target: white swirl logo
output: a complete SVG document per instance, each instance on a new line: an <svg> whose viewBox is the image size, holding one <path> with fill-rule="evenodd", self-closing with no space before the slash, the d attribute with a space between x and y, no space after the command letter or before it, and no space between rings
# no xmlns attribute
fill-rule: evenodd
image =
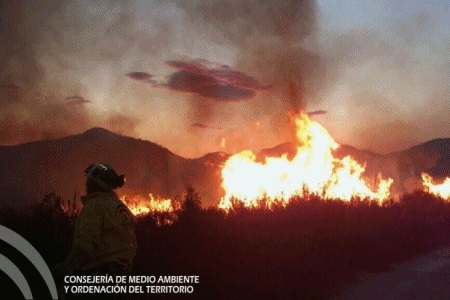
<svg viewBox="0 0 450 300"><path fill-rule="evenodd" d="M32 263L44 280L50 292L52 299L58 299L56 285L49 268L40 254L31 244L20 235L4 226L0 225L0 239L12 246L28 259ZM24 275L14 263L2 254L0 254L0 270L4 272L9 277L10 277L20 290L25 299L33 299L32 293L29 285Z"/></svg>

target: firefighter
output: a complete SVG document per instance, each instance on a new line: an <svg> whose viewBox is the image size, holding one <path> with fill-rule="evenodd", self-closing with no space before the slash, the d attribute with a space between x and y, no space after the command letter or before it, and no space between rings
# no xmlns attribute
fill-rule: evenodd
<svg viewBox="0 0 450 300"><path fill-rule="evenodd" d="M128 208L118 197L114 190L124 185L124 175L119 176L110 164L101 163L91 165L85 170L86 178L86 195L81 198L83 207L75 222L73 245L71 251L65 261L54 268L56 276L60 277L74 274L93 275L125 275L130 273L137 247L134 217Z"/></svg>

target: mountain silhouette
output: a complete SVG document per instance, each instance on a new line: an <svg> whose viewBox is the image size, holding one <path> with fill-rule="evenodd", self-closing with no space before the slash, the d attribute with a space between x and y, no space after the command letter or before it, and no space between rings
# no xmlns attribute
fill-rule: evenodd
<svg viewBox="0 0 450 300"><path fill-rule="evenodd" d="M0 146L0 173L4 175L0 179L0 203L6 203L11 205L32 203L41 199L48 193L54 191L65 199L71 199L76 191L78 195L84 193L84 186L85 182L84 171L89 164L100 162L110 163L116 169L119 174L125 174L127 181L123 188L118 190L118 194L130 197L137 195L145 196L151 193L165 197L174 197L184 193L186 185L191 185L203 193L204 197L219 197L215 194L208 194L211 189L212 175L215 171L208 162L208 156L197 159L188 159L178 156L160 145L147 141L119 135L102 128L93 128L83 133L58 139L38 141L14 146ZM219 176L216 181L221 181Z"/></svg>
<svg viewBox="0 0 450 300"><path fill-rule="evenodd" d="M65 199L73 199L75 191L78 196L84 193L84 171L89 164L100 162L106 162L114 166L118 173L126 175L126 184L117 192L130 198L139 195L144 197L150 193L164 197L182 197L187 185L193 186L200 194L204 206L216 206L224 192L221 187L221 167L231 154L221 152L211 153L195 159L180 157L164 147L146 140L123 136L101 128L93 128L82 133L57 139L37 141L13 146L0 146L0 205L9 205L16 206L34 203L41 200L50 192L55 192ZM343 145L334 153L339 157L350 155L362 163L367 162L366 177L376 182L376 175L379 171L386 177L392 177L395 181L393 188L396 192L406 192L418 186L421 172L428 172L432 177L441 178L450 175L450 138L433 140L403 151L382 155L357 149L350 146ZM285 153L292 157L295 153L296 147L288 142L272 148L262 150L257 154L258 160L263 160L264 156L279 156Z"/></svg>
<svg viewBox="0 0 450 300"><path fill-rule="evenodd" d="M349 155L361 164L366 166L364 174L365 180L371 184L377 184L378 180L377 177L378 173L382 174L383 178L391 178L395 180L391 188L392 194L400 194L413 191L415 189L422 189L421 173L426 172L437 180L441 180L450 175L450 138L438 138L410 148L406 150L394 152L386 154L379 154L365 150L360 150L354 147L344 144L334 151L334 156L341 159ZM262 150L257 157L260 161L266 156L280 156L286 153L288 158L293 158L297 150L296 146L289 142L287 142L274 147Z"/></svg>

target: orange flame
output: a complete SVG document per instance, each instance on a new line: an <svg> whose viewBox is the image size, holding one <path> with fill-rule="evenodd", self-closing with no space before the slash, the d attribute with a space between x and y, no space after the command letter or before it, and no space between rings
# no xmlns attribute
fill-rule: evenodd
<svg viewBox="0 0 450 300"><path fill-rule="evenodd" d="M302 113L295 119L299 144L295 157L290 161L285 154L281 158L267 157L264 163L256 162L256 157L252 151L246 150L229 158L222 169L222 186L226 192L218 207L228 211L233 207L233 200L240 201L246 207L258 207L261 199L265 198L269 205L281 202L284 206L294 196L301 196L305 190L309 193L319 195L325 199L333 199L338 198L349 201L353 197L367 198L381 202L390 196L390 187L393 181L392 179L380 179L376 191L372 191L361 177L366 168L349 156L342 159L334 158L332 152L339 147L323 126L315 121L309 119L306 114Z"/></svg>
<svg viewBox="0 0 450 300"><path fill-rule="evenodd" d="M225 149L226 145L226 141L225 137L222 137L221 140L220 147L223 149Z"/></svg>
<svg viewBox="0 0 450 300"><path fill-rule="evenodd" d="M162 199L158 197L154 197L153 194L149 194L149 200L143 200L138 198L140 197L135 197L132 201L128 201L124 195L121 199L127 206L134 215L139 215L158 212L165 212L170 213L175 211L177 207L174 207L174 202L170 199Z"/></svg>
<svg viewBox="0 0 450 300"><path fill-rule="evenodd" d="M446 177L446 178L442 184L433 184L433 178L429 175L425 173L422 173L421 176L423 181L423 185L426 191L430 193L440 197L444 199L450 200L450 177Z"/></svg>

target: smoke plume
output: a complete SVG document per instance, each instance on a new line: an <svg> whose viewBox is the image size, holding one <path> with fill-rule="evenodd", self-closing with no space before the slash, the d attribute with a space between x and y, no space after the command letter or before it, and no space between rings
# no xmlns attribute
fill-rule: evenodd
<svg viewBox="0 0 450 300"><path fill-rule="evenodd" d="M88 13L82 7L83 3L74 1L55 1L50 0L37 2L31 1L0 1L0 39L2 46L0 50L0 104L2 108L0 115L0 144L14 144L29 141L59 137L80 132L95 126L101 126L128 134L132 134L139 123L139 119L117 112L102 114L93 112L89 107L99 99L94 91L98 87L98 83L87 80L96 70L87 67L95 60L102 63L101 67L114 71L110 66L119 62L126 50L125 42L133 36L130 8L128 4L110 3L108 11L99 10ZM111 74L106 73L103 79L108 82ZM116 91L111 90L103 96L113 95Z"/></svg>
<svg viewBox="0 0 450 300"><path fill-rule="evenodd" d="M387 18L351 28L335 15L336 9L327 4L325 19L314 0L248 1L194 0L76 1L72 0L14 1L0 1L0 138L0 143L9 144L75 133L97 126L132 135L137 132L141 137L164 144L171 149L182 142L193 151L210 151L202 137L211 138L211 132L188 124L220 124L224 132L239 127L233 135L243 147L249 146L246 128L259 147L268 147L291 137L286 111L311 110L326 110L327 114L319 118L337 140L374 151L387 152L403 149L417 142L449 135L448 106L450 70L448 60L450 45L447 28L426 11L398 13L388 0L375 1L383 10L376 13ZM200 74L191 68L195 62L215 66L205 68L213 72ZM260 122L264 129L256 132L250 128L254 122ZM450 6L432 2L446 11ZM162 82L166 82L166 89L156 88ZM329 26L333 18L338 26Z"/></svg>

